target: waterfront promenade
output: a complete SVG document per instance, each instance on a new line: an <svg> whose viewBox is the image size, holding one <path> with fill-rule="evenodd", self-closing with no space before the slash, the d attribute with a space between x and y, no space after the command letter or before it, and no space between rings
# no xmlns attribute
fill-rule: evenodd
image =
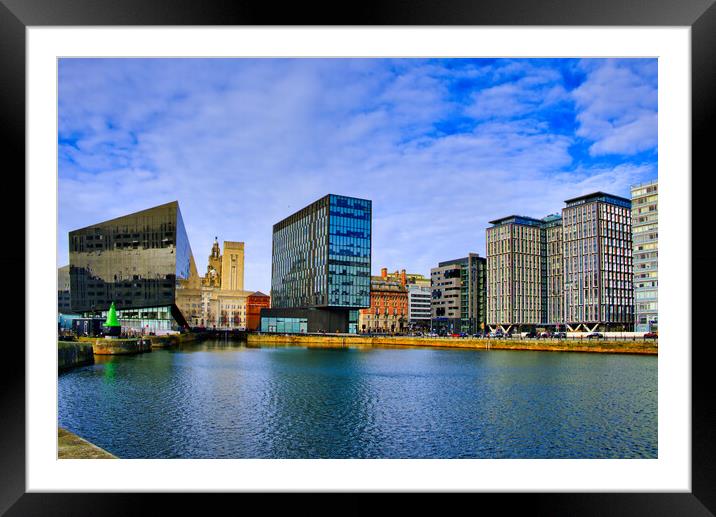
<svg viewBox="0 0 716 517"><path fill-rule="evenodd" d="M509 338L490 339L484 338L447 338L404 336L319 335L308 335L248 334L247 341L248 346L285 345L332 348L339 347L378 347L401 346L443 348L478 349L577 352L646 354L658 355L658 344L656 340L633 339L594 339L596 340L574 338L560 339L531 339Z"/></svg>

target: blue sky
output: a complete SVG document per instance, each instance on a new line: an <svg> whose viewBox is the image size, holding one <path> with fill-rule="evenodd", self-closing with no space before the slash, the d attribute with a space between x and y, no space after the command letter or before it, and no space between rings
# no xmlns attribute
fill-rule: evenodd
<svg viewBox="0 0 716 517"><path fill-rule="evenodd" d="M204 273L213 238L246 242L245 288L270 291L272 224L329 192L373 200L373 272L383 267L426 274L440 261L485 251L485 229L489 220L514 213L538 218L561 210L565 199L598 190L629 197L629 185L657 178L657 59L61 59L59 65L59 189L58 266L68 264L68 231L178 199L199 271Z"/></svg>

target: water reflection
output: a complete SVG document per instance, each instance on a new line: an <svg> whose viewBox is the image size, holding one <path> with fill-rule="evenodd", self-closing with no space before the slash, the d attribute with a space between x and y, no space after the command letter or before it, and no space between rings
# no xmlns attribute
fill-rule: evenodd
<svg viewBox="0 0 716 517"><path fill-rule="evenodd" d="M624 458L657 456L657 358L643 356L399 348L381 349L327 349L288 347L248 348L236 343L215 341L128 357L101 358L95 365L74 370L59 377L59 423L124 458L491 458Z"/></svg>

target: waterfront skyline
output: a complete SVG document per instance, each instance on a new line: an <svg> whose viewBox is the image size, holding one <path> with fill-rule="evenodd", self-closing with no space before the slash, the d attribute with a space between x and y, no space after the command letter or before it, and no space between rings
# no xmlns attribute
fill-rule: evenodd
<svg viewBox="0 0 716 517"><path fill-rule="evenodd" d="M273 224L330 192L373 200L373 275L381 265L425 273L445 258L475 251L485 257L485 229L491 219L514 213L542 218L569 198L601 190L628 197L631 185L657 178L657 60L499 59L61 59L59 63L59 188L58 267L67 263L67 232L143 208L179 199L199 272L204 270L214 237L246 243L246 287L269 292L271 274L271 232Z"/></svg>

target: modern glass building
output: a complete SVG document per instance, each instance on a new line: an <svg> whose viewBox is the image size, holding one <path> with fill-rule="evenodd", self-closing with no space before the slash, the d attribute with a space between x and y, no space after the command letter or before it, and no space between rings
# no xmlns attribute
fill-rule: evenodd
<svg viewBox="0 0 716 517"><path fill-rule="evenodd" d="M275 326L270 324L270 319L283 319L283 327L293 329L295 325L306 324L306 332L357 332L358 309L370 306L371 233L372 203L368 200L329 194L274 225L273 229L272 262L271 309L262 309L261 331L280 332L277 321Z"/></svg>
<svg viewBox="0 0 716 517"><path fill-rule="evenodd" d="M72 311L88 317L93 316L104 317L112 302L116 304L118 317L123 327L157 333L180 330L188 325L184 311L177 302L177 291L194 284L199 285L199 279L178 203L174 201L166 204L99 223L70 232L69 239L71 302Z"/></svg>
<svg viewBox="0 0 716 517"><path fill-rule="evenodd" d="M635 330L641 332L658 331L658 180L651 182L633 186L631 190L632 206L633 253L635 312Z"/></svg>
<svg viewBox="0 0 716 517"><path fill-rule="evenodd" d="M69 314L73 311L71 310L70 291L70 282L69 265L67 265L62 267L58 268L58 275L57 280L58 284L57 288L58 298L58 314Z"/></svg>

